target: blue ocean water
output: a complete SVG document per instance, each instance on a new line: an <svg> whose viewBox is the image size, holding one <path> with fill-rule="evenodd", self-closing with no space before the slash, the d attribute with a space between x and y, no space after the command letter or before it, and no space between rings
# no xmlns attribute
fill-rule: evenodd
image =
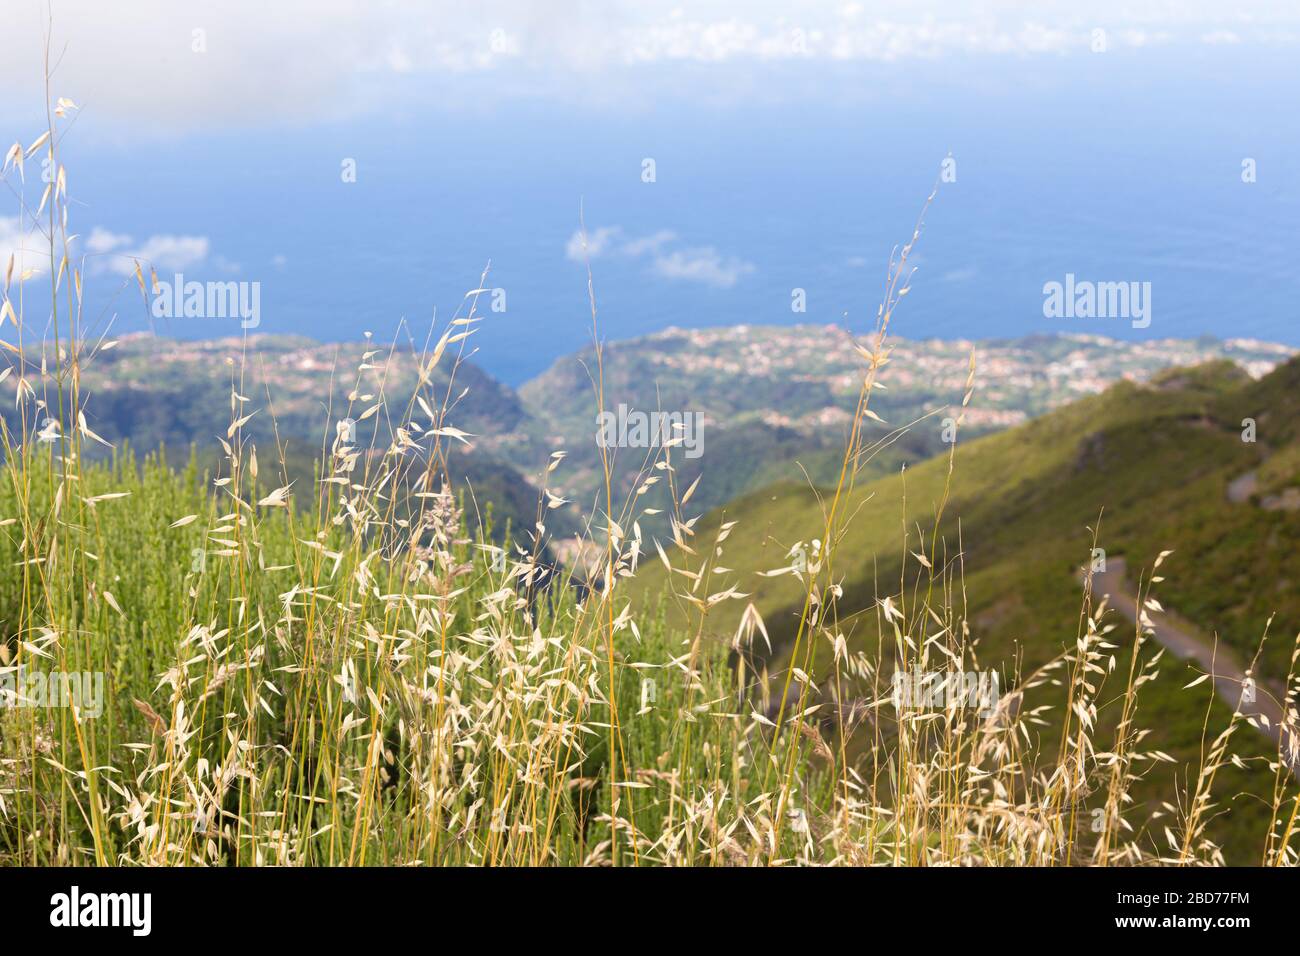
<svg viewBox="0 0 1300 956"><path fill-rule="evenodd" d="M475 361L515 385L592 339L585 267L565 254L582 208L589 234L613 237L592 264L601 336L613 340L675 326L835 321L863 331L872 325L891 248L906 239L948 153L956 162L956 182L941 184L913 260L919 271L893 330L904 337L1009 337L1036 331L1079 331L1123 337L1247 336L1300 345L1300 273L1294 261L1300 235L1300 138L1292 107L1300 83L1287 51L1241 54L1209 49L1173 54L937 62L870 70L833 68L786 96L778 69L757 76L754 95L714 100L701 71L701 95L652 96L620 108L506 98L481 106L442 103L435 88L425 100L361 118L192 133L142 143L85 120L65 142L81 231L208 236L210 259L186 277L261 282L261 332L293 332L324 339L389 338L403 317L421 335L434 313L447 320L491 261L488 287L505 289L504 312L492 312L485 298ZM1122 319L1047 319L1043 313L1043 284L1069 274L1098 281L1150 281L1153 322L1139 331ZM151 327L136 290L101 275L88 313L122 331ZM160 334L193 337L239 333L237 321L169 318L152 324ZM356 183L341 181L343 159L356 159ZM805 290L806 312L791 311L794 289ZM646 157L655 160L655 182L641 178ZM1255 163L1256 182L1241 181L1246 159Z"/></svg>

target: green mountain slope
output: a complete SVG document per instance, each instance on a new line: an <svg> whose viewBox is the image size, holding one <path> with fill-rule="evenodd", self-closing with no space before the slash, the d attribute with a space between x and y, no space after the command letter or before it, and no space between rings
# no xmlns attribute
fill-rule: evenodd
<svg viewBox="0 0 1300 956"><path fill-rule="evenodd" d="M1173 549L1154 592L1162 603L1249 661L1275 614L1257 673L1265 687L1285 678L1300 618L1300 511L1265 506L1264 494L1230 501L1229 485L1247 473L1267 474L1272 489L1300 484L1296 446L1300 436L1300 361L1291 361L1256 383L1227 362L1167 373L1142 386L1128 381L1011 430L957 445L949 498L940 530L940 554L958 562L964 574L965 618L986 665L1027 674L1075 642L1079 620L1081 568L1089 562L1094 528L1108 557L1124 556L1133 573L1150 566L1160 552ZM844 508L854 518L836 549L834 577L843 587L839 619L850 648L876 648L882 637L878 599L911 600L924 569L909 552L925 552L950 471L947 455L854 489ZM823 509L834 491L787 484L749 494L700 520L693 541L708 542L721 522L734 522L721 561L735 570L710 582L711 593L733 585L758 606L774 644L772 670L782 671L802 608L804 585L791 574L767 577L755 573L790 565L789 549L823 533ZM1212 730L1225 724L1230 712L1205 685L1182 691L1195 674L1182 661L1166 660L1161 680L1144 689L1145 726L1157 727L1152 743L1178 760L1154 775L1194 777L1207 707ZM706 630L719 640L736 633L743 602L728 602L711 609ZM634 587L641 600L654 601L664 591L665 572L658 562L646 562ZM1259 792L1265 777L1233 769L1218 782L1221 793ZM1246 797L1219 826L1257 826ZM695 611L686 601L669 600L669 619L688 620ZM1263 753L1268 741L1248 731L1236 743ZM818 647L814 674L828 673L830 646ZM1243 441L1243 419L1255 419L1257 441Z"/></svg>

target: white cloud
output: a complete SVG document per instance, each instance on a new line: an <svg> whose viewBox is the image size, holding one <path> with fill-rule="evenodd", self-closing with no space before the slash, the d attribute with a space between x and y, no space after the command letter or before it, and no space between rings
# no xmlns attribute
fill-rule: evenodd
<svg viewBox="0 0 1300 956"><path fill-rule="evenodd" d="M97 226L86 239L86 251L92 258L92 272L111 272L127 276L134 275L137 259L146 271L151 267L158 270L179 271L203 263L208 258L210 243L206 236L153 235L138 244L129 235L113 233ZM227 264L222 271L231 271Z"/></svg>
<svg viewBox="0 0 1300 956"><path fill-rule="evenodd" d="M651 64L891 62L949 55L1026 56L1089 52L1092 30L1101 24L1120 47L1170 42L1295 44L1300 7L1257 0L1187 0L1177 4L1135 5L1123 0L1039 0L1033 4L999 0L973 5L953 0L921 0L907 5L877 0L844 4L841 0L696 0L685 9L674 0L612 0L598 4L539 3L534 0L489 0L474 5L448 0L315 0L310 4L269 4L261 0L134 0L128 11L102 0L62 0L54 6L52 51L59 63L53 91L85 105L91 114L159 130L267 123L390 109L431 88L426 76L496 76L505 94L548 92L581 95L604 89L615 71ZM48 13L46 0L7 0L0 22L7 44L0 71L6 110L41 103L43 38Z"/></svg>
<svg viewBox="0 0 1300 956"><path fill-rule="evenodd" d="M525 0L509 0L485 6L440 0L393 0L378 5L368 0L314 0L310 3L267 3L262 0L134 0L128 9L98 0L61 0L53 5L51 59L59 62L53 81L54 95L70 97L96 115L158 131L254 125L382 110L423 83L419 73L461 74L487 72L514 61L547 30L551 16ZM0 58L0 87L6 90L4 110L21 110L29 102L43 122L43 61L49 12L47 0L6 0L0 19L0 34L5 37L5 56Z"/></svg>
<svg viewBox="0 0 1300 956"><path fill-rule="evenodd" d="M735 285L739 278L755 271L754 265L733 257L724 257L712 246L679 250L655 258L654 267L656 273L668 279L695 281L721 288L729 288Z"/></svg>
<svg viewBox="0 0 1300 956"><path fill-rule="evenodd" d="M635 259L651 257L651 270L663 278L698 282L723 288L733 287L741 277L756 271L753 264L735 257L724 257L712 246L689 248L667 249L679 239L674 231L665 229L640 237L624 238L625 230L620 226L603 226L588 233L585 258L581 231L574 232L566 244L566 257L573 261L580 262L605 256Z"/></svg>
<svg viewBox="0 0 1300 956"><path fill-rule="evenodd" d="M206 237L194 236L154 235L137 244L130 235L115 233L101 227L96 227L82 241L90 272L95 274L112 273L124 276L134 275L137 258L146 272L152 267L160 271L180 271L207 262L211 245ZM47 240L40 230L34 227L24 230L18 217L0 217L0 281L12 254L14 258L14 273L16 277L28 270L34 275L47 273L49 264L49 252ZM222 271L232 271L228 266Z"/></svg>
<svg viewBox="0 0 1300 956"><path fill-rule="evenodd" d="M48 270L50 259L48 241L37 228L24 229L18 217L0 217L0 284L13 256L15 282L25 271L34 274L43 274Z"/></svg>
<svg viewBox="0 0 1300 956"><path fill-rule="evenodd" d="M582 230L575 231L566 244L566 257L572 261L581 262L598 258L613 250L615 243L622 232L621 227L600 227L585 234L585 242Z"/></svg>
<svg viewBox="0 0 1300 956"><path fill-rule="evenodd" d="M636 257L648 253L657 254L663 246L676 240L676 234L670 230L662 230L647 236L631 240L624 244L621 251L627 255Z"/></svg>
<svg viewBox="0 0 1300 956"><path fill-rule="evenodd" d="M108 253L132 242L131 237L124 234L115 234L97 225L86 239L86 248L88 252L95 255Z"/></svg>

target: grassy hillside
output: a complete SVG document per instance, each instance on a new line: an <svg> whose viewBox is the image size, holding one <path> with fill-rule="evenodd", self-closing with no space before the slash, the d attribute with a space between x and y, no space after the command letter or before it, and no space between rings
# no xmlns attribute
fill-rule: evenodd
<svg viewBox="0 0 1300 956"><path fill-rule="evenodd" d="M611 834L611 772L647 788L625 796L619 820L656 836L672 823L674 782L649 775L666 764L706 781L714 773L699 749L728 764L742 738L734 720L707 719L691 730L692 756L683 754L682 722L690 697L726 697L726 661L702 658L693 681L657 680L654 720L635 718L645 690L638 670L603 671L602 618L563 587L537 592L527 583L539 568L527 555L497 565L451 496L420 497L408 524L380 510L376 521L352 523L344 495L303 511L267 504L279 482L274 465L212 494L213 474L125 456L78 470L76 499L56 504L67 486L46 455L10 462L0 484L0 678L0 864L340 865L345 864L574 864L663 857L643 843L632 849ZM71 707L54 705L19 680L19 669L30 675L96 675L103 685ZM645 621L636 654L651 662L669 657L664 629ZM618 739L623 759L611 768L606 743L611 688L627 726ZM682 862L717 859L718 849L703 835L676 848ZM352 497L352 509L382 502Z"/></svg>
<svg viewBox="0 0 1300 956"><path fill-rule="evenodd" d="M0 674L100 674L103 694L70 707L37 700L21 686L0 715L0 861L29 863L192 864L1028 863L1293 861L1288 789L1269 794L1261 744L1247 727L1207 755L1213 787L1198 787L1200 726L1187 716L1209 703L1203 687L1181 691L1182 674L1150 682L1147 651L1126 662L1123 633L1089 627L1079 657L1058 659L1026 696L1004 695L994 716L974 723L959 710L891 719L880 681L907 636L942 626L960 660L1007 667L1007 688L1074 638L1069 618L1050 615L1080 601L1068 565L1082 535L1035 535L1027 558L1015 533L1052 512L1073 521L1077 506L1056 497L1069 471L1082 489L1100 463L1142 447L1151 417L1194 440L1178 461L1191 476L1203 451L1227 448L1206 414L1252 390L1222 368L1166 388L1122 387L1026 429L982 440L958 453L976 490L1004 493L1025 510L997 528L968 487L954 497L974 514L964 583L913 530L906 544L944 570L924 579L908 564L908 587L934 593L881 625L867 541L891 549L902 537L902 510L919 521L940 495L945 465L937 461L871 487L867 531L836 551L849 561L837 628L853 643L838 655L819 627L814 657L801 658L797 689L815 695L780 715L754 671L764 645L753 623L734 629L744 597L709 584L687 606L712 612L701 618L644 599L651 582L630 576L649 544L632 529L613 535L609 586L579 593L556 582L542 590L537 559L519 552L500 564L465 528L462 511L395 442L379 457L336 443L319 464L323 494L297 506L282 463L262 453L257 466L237 427L216 472L130 459L95 464L76 454L85 436L11 449L0 483ZM740 504L764 512L762 527L691 525L696 553L762 565L819 514L812 496L786 487ZM788 628L789 578L754 579L777 647ZM1120 677L1097 691L1088 668L1100 669L1113 639ZM1069 732L1055 757L1052 740L1075 705L1096 723ZM1066 706L1037 708L1054 680L1065 690ZM1113 718L1139 701L1143 730ZM1167 487L1154 476L1130 491L1139 497ZM1211 709L1211 738L1225 723L1218 707ZM712 564L711 576L753 579ZM984 448L1009 456L1009 471Z"/></svg>
<svg viewBox="0 0 1300 956"><path fill-rule="evenodd" d="M892 642L877 602L887 596L900 606L916 602L931 578L916 554L959 573L963 619L985 665L1027 674L1074 644L1082 599L1080 569L1088 565L1094 538L1110 557L1124 556L1133 571L1150 567L1161 551L1171 550L1155 592L1161 601L1250 660L1274 614L1271 636L1259 660L1262 680L1284 685L1300 624L1300 512L1262 509L1258 499L1230 503L1227 485L1241 474L1293 463L1300 401L1300 363L1293 361L1255 383L1228 362L1165 374L1146 386L1127 382L1009 431L958 445L955 452L854 489L842 509L853 516L836 541L832 577L843 589L835 610L849 647L877 658ZM816 676L832 672L830 643L817 644L811 662L793 649L808 589L796 574L760 575L791 564L790 548L820 535L833 490L787 484L755 492L709 515L695 528L695 539L708 540L719 526L732 524L723 562L735 571L715 576L710 590L731 586L751 596L776 647L769 666L780 675L790 660ZM1162 678L1146 688L1152 744L1176 758L1139 791L1148 796L1168 788L1199 755L1206 708L1212 736L1228 724L1231 710L1214 698L1207 685L1180 691L1196 675L1180 662L1164 660ZM1272 776L1232 769L1217 781L1223 796L1271 787ZM1242 797L1220 827L1260 831L1268 821L1253 812L1254 801ZM738 611L725 604L709 614L705 629L721 642L737 631ZM634 587L649 602L664 590L666 571L658 562L649 562ZM697 618L697 609L677 596L669 619L685 623ZM1258 442L1242 442L1242 418L1258 420ZM947 487L948 497L935 549L931 546L934 522ZM1238 738L1257 754L1267 752L1267 740ZM679 595L690 582L677 581Z"/></svg>

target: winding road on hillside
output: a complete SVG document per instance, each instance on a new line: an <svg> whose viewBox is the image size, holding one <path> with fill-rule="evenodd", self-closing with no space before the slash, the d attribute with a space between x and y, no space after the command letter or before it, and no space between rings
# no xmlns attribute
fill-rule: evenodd
<svg viewBox="0 0 1300 956"><path fill-rule="evenodd" d="M1179 659L1195 661L1211 678L1220 697L1244 716L1253 716L1258 730L1280 745L1283 712L1273 689L1256 680L1255 700L1251 701L1242 700L1242 687L1248 676L1235 654L1221 644L1216 647L1208 641L1169 622L1168 616L1148 609L1148 615L1153 622L1155 639ZM1111 558L1106 561L1107 570L1093 574L1093 594L1110 594L1111 604L1130 622L1135 624L1138 614L1137 598L1128 585L1126 577L1126 562L1121 558ZM1287 761L1290 771L1300 780L1300 755Z"/></svg>

